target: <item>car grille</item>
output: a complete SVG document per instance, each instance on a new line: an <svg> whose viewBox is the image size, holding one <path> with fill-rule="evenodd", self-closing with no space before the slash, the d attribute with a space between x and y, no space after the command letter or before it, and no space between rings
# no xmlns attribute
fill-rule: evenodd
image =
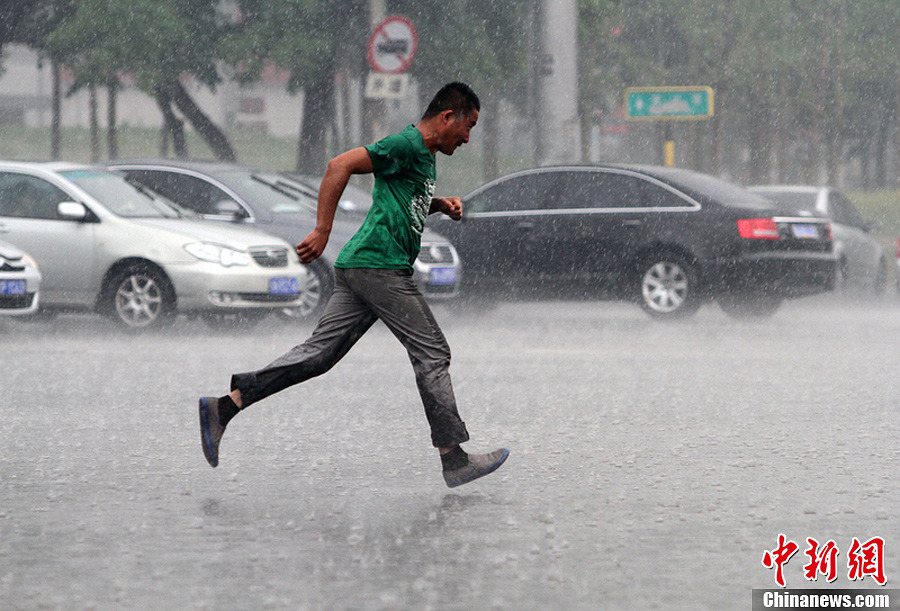
<svg viewBox="0 0 900 611"><path fill-rule="evenodd" d="M281 247L257 247L250 249L250 253L255 262L262 267L271 268L286 267L288 263L288 249Z"/></svg>
<svg viewBox="0 0 900 611"><path fill-rule="evenodd" d="M421 249L418 256L418 260L423 263L429 264L442 263L453 263L453 252L452 247L448 244L424 244Z"/></svg>
<svg viewBox="0 0 900 611"><path fill-rule="evenodd" d="M0 261L2 261L2 265L0 265L0 271L22 271L25 269L25 265L21 261L21 259L12 261L0 258Z"/></svg>
<svg viewBox="0 0 900 611"><path fill-rule="evenodd" d="M31 307L34 297L34 293L29 294L4 296L0 296L0 310L25 309Z"/></svg>

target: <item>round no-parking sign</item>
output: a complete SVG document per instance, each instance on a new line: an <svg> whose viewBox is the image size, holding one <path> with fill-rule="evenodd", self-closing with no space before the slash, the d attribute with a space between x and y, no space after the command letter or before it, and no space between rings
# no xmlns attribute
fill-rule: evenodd
<svg viewBox="0 0 900 611"><path fill-rule="evenodd" d="M376 26L371 35L368 47L368 57L370 65L375 72L399 74L405 72L411 64L417 49L417 33L411 21L404 16L390 16Z"/></svg>

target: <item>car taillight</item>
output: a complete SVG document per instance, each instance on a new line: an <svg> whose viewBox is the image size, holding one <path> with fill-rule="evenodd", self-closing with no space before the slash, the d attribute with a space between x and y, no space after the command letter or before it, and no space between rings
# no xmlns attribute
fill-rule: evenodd
<svg viewBox="0 0 900 611"><path fill-rule="evenodd" d="M897 258L900 259L900 239L898 239L897 250Z"/></svg>
<svg viewBox="0 0 900 611"><path fill-rule="evenodd" d="M771 239L775 240L779 239L779 234L777 226L774 220L770 218L758 218L756 219L741 219L737 221L738 230L741 238L750 239Z"/></svg>

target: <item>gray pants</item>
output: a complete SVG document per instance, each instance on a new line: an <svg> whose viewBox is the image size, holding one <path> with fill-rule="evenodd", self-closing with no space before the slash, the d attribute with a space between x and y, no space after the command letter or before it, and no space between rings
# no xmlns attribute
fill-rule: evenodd
<svg viewBox="0 0 900 611"><path fill-rule="evenodd" d="M450 354L449 346L432 313L409 273L403 270L347 269L336 268L334 292L312 336L261 370L232 375L231 388L240 390L244 407L288 387L324 373L337 363L379 318L407 349L431 431L432 442L435 447L448 447L467 441L469 437L465 426L459 416L449 374Z"/></svg>

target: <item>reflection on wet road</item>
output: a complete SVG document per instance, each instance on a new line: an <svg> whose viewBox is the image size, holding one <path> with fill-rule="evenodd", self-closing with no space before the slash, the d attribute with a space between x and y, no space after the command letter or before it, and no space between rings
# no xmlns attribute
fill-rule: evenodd
<svg viewBox="0 0 900 611"><path fill-rule="evenodd" d="M328 374L272 397L237 416L222 442L220 468L209 469L200 450L195 412L197 395L224 392L231 373L264 365L305 337L311 329L267 321L250 331L219 334L181 320L166 332L134 336L111 332L100 319L72 316L41 323L0 322L0 389L0 607L253 608L748 608L752 588L774 588L773 574L759 560L781 532L796 541L833 539L845 549L852 538L884 537L890 551L900 543L895 507L900 506L896 377L900 367L900 305L892 300L863 304L814 298L789 304L768 321L737 323L711 307L683 324L656 324L631 305L584 303L509 304L473 314L435 308L453 350L452 372L460 410L472 434L471 451L510 446L511 458L498 473L451 492L444 486L406 355L388 331L378 325ZM784 568L789 587L807 587L800 558ZM891 551L885 561L888 580L900 579L898 555ZM849 581L844 573L833 587L876 587Z"/></svg>

